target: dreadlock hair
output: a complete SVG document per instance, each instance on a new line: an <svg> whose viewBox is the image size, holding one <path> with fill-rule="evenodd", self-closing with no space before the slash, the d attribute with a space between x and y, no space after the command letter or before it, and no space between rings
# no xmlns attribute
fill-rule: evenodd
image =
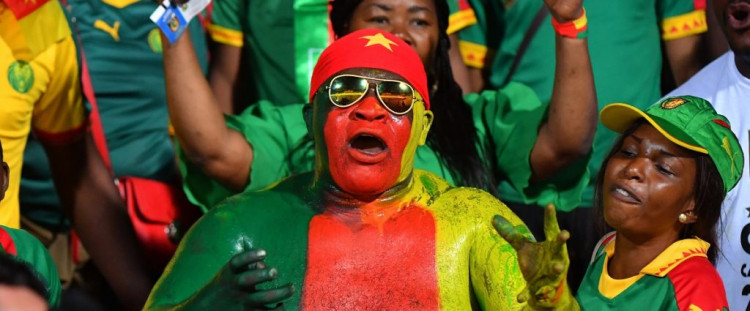
<svg viewBox="0 0 750 311"><path fill-rule="evenodd" d="M695 160L696 166L696 172L693 190L695 204L694 213L697 217L697 222L684 225L679 233L678 239L684 239L698 237L711 245L707 252L707 257L714 265L719 252L716 229L716 224L721 222L720 216L721 206L725 196L724 184L713 160L706 154L692 152L692 156ZM603 215L603 191L602 187L606 170L609 160L619 152L625 139L632 134L642 125L651 125L644 119L639 119L631 124L619 137L605 158L599 171L595 188L594 207L595 216L599 222L600 234L613 229L606 224Z"/></svg>
<svg viewBox="0 0 750 311"><path fill-rule="evenodd" d="M458 84L454 80L448 54L451 43L447 34L449 10L445 0L434 0L437 13L439 40L430 66L425 66L428 79L428 83L431 87L431 110L434 115L434 120L427 138L427 145L435 151L442 164L447 167L454 179L456 185L480 188L497 196L494 165L490 164L495 162L489 160L494 158L482 146L479 142L472 114L471 107L464 102L462 92ZM362 0L331 0L331 7L330 18L333 30L337 37L343 36L350 32L349 26L353 13Z"/></svg>

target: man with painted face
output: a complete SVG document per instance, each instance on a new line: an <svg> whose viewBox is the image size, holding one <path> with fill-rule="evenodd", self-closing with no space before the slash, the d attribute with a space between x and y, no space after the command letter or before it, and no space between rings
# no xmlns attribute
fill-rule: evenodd
<svg viewBox="0 0 750 311"><path fill-rule="evenodd" d="M289 177L266 191L243 193L230 198L202 218L185 237L172 261L150 295L145 309L206 308L221 310L262 307L282 301L292 309L388 309L392 310L423 309L465 310L475 307L492 310L508 310L529 307L571 307L572 301L555 299L565 291L564 272L568 264L564 244L568 234L551 227L549 241L543 243L544 247L561 250L559 258L549 258L548 264L526 269L551 269L558 272L553 278L535 279L532 271L523 271L516 262L516 251L493 230L492 217L497 214L509 219L511 224L524 231L525 226L507 207L488 193L473 188L456 188L431 173L412 169L416 148L424 143L433 118L427 93L427 79L418 55L407 43L389 33L378 30L361 30L339 39L323 52L313 73L309 100L314 104L306 107L304 115L315 144L316 165L314 172ZM532 279L527 287L522 272Z"/></svg>

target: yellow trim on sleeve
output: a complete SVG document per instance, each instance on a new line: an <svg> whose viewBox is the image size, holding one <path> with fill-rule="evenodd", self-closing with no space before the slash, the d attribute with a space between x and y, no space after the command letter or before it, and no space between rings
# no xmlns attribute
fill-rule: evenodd
<svg viewBox="0 0 750 311"><path fill-rule="evenodd" d="M449 17L449 25L446 31L448 35L458 32L458 31L477 23L476 15L474 11L470 9L466 9L452 14Z"/></svg>
<svg viewBox="0 0 750 311"><path fill-rule="evenodd" d="M464 63L468 66L481 69L485 67L485 61L487 54L488 50L486 46L466 41L460 40L458 46L463 59Z"/></svg>
<svg viewBox="0 0 750 311"><path fill-rule="evenodd" d="M706 15L705 10L697 10L692 12L685 14L667 18L662 21L662 38L665 40L672 40L681 38L696 34L699 34L707 31Z"/></svg>
<svg viewBox="0 0 750 311"><path fill-rule="evenodd" d="M208 30L213 40L220 43L232 46L241 47L244 45L243 34L241 31L231 29L220 26L213 24L208 24Z"/></svg>

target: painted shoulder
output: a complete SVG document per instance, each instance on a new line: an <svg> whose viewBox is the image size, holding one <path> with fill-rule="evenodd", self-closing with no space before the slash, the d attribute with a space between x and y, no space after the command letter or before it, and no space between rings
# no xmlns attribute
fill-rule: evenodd
<svg viewBox="0 0 750 311"><path fill-rule="evenodd" d="M486 218L489 223L494 215L500 215L514 223L521 223L520 219L501 201L487 192L480 189L467 187L455 187L450 185L447 181L436 175L425 171L415 170L414 175L416 182L422 185L429 198L427 205L435 214L454 214L459 212L468 216Z"/></svg>

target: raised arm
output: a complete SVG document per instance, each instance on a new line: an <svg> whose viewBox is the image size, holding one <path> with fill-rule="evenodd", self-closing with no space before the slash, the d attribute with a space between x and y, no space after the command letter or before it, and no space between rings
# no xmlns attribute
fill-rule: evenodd
<svg viewBox="0 0 750 311"><path fill-rule="evenodd" d="M204 173L233 191L241 191L247 184L253 158L253 149L244 138L242 134L227 127L222 112L212 91L201 71L187 31L173 44L169 44L168 40L162 36L165 77L168 107L177 138L189 159L202 169Z"/></svg>
<svg viewBox="0 0 750 311"><path fill-rule="evenodd" d="M551 176L564 167L589 152L596 128L597 104L593 77L586 39L570 38L556 34L556 65L553 91L548 113L548 120L540 127L538 138L531 152L530 161L533 172L533 178L537 180L544 179ZM570 22L583 15L582 0L545 0L553 18L560 23Z"/></svg>
<svg viewBox="0 0 750 311"><path fill-rule="evenodd" d="M242 51L242 47L228 45L216 42L209 76L211 88L216 96L217 101L220 107L223 112L229 114L233 113L234 102L236 93L235 91L238 80Z"/></svg>

